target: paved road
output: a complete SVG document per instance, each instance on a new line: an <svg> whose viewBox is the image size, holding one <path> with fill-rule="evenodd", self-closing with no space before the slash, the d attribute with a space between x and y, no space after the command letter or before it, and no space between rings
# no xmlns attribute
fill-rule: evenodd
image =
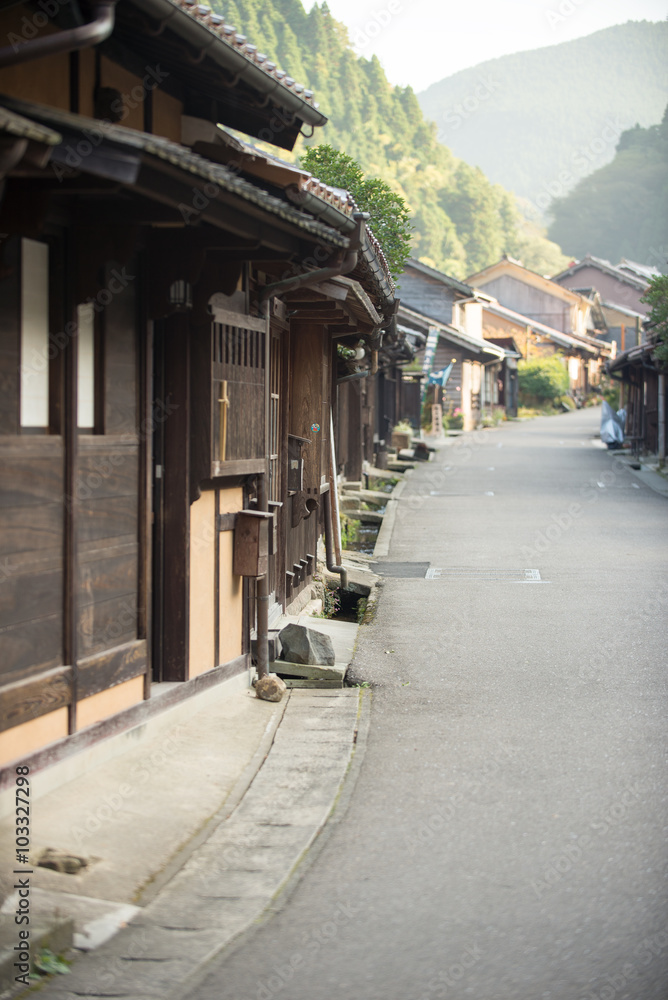
<svg viewBox="0 0 668 1000"><path fill-rule="evenodd" d="M592 444L600 413L595 410L542 419L469 436L439 453L438 462L418 469L404 490L388 563L421 563L420 576L387 576L376 622L363 630L353 669L374 688L371 725L363 763L347 811L281 911L237 945L189 995L198 1000L332 1000L336 998L363 1000L664 1000L668 995L666 705L666 625L668 602L668 504ZM444 572L425 580L425 564Z"/></svg>

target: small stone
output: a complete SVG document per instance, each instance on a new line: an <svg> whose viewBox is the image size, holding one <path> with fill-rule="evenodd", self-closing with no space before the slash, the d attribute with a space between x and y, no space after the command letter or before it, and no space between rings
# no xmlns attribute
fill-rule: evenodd
<svg viewBox="0 0 668 1000"><path fill-rule="evenodd" d="M287 688L286 684L281 678L274 674L268 674L258 680L255 687L256 697L262 700L273 702L280 702Z"/></svg>
<svg viewBox="0 0 668 1000"><path fill-rule="evenodd" d="M86 858L81 857L59 849L47 848L38 859L37 866L47 868L61 873L70 874L76 874L87 867L88 862Z"/></svg>
<svg viewBox="0 0 668 1000"><path fill-rule="evenodd" d="M282 659L295 663L332 666L335 662L335 654L333 644L330 637L314 629L292 623L283 628L279 635L282 647Z"/></svg>

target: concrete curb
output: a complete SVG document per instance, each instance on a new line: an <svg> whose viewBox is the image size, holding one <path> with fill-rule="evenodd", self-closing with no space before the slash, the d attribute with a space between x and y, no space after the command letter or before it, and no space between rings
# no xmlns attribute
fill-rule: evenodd
<svg viewBox="0 0 668 1000"><path fill-rule="evenodd" d="M374 560L388 555L398 507L398 502L406 485L407 480L405 477L411 474L413 470L406 470L403 478L395 487L389 497L382 524L377 537L373 555Z"/></svg>
<svg viewBox="0 0 668 1000"><path fill-rule="evenodd" d="M180 996L232 942L276 908L276 900L287 892L343 794L355 752L361 717L360 706L367 703L357 688L290 691L280 723L269 733L235 789L238 800L236 809L229 799L221 812L227 815L214 826L215 817L201 834L201 842L190 846L189 857L176 873L165 873L166 884L156 887L150 903L106 945L77 961L69 975L52 979L40 990L41 997L76 998L102 994L126 998ZM243 783L260 756L262 760L243 791Z"/></svg>

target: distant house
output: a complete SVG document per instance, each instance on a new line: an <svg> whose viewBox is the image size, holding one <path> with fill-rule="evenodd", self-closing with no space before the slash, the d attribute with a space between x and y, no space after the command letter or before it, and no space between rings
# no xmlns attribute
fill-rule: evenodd
<svg viewBox="0 0 668 1000"><path fill-rule="evenodd" d="M443 396L444 412L461 412L465 429L470 430L479 424L484 408L500 405L498 385L502 366L507 354L505 349L485 340L483 336L483 305L490 298L468 285L415 259L410 259L400 279L401 299L398 315L399 328L408 336L419 334L433 347L428 356L427 371L438 371L452 364L452 368ZM424 361L424 351L418 356Z"/></svg>
<svg viewBox="0 0 668 1000"><path fill-rule="evenodd" d="M610 355L610 347L598 334L602 332L600 310L597 301L565 287L524 267L519 262L507 257L466 279L468 283L485 292L490 298L483 306L483 335L491 340L511 336L524 359L559 352L566 357L572 391L584 395L599 378L601 359Z"/></svg>
<svg viewBox="0 0 668 1000"><path fill-rule="evenodd" d="M618 351L623 351L641 344L641 328L648 311L647 305L640 300L648 287L651 277L660 273L657 269L623 260L616 266L605 260L587 254L582 260L574 262L566 269L553 277L553 281L566 288L585 294L594 289L599 295L607 332L604 336L610 343L614 342Z"/></svg>

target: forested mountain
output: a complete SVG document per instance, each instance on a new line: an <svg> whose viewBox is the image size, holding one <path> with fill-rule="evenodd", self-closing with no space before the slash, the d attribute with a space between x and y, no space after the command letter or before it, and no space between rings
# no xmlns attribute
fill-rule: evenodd
<svg viewBox="0 0 668 1000"><path fill-rule="evenodd" d="M661 124L644 129L639 126L624 132L620 138L614 160L584 179L565 197L554 202L551 209L554 218L549 235L577 258L589 253L614 261L624 258L655 266L668 274L668 105Z"/></svg>
<svg viewBox="0 0 668 1000"><path fill-rule="evenodd" d="M544 212L553 198L566 195L582 178L612 160L620 133L638 123L646 127L659 121L668 98L668 22L638 21L610 27L580 39L487 61L436 83L418 96L423 112L437 123L439 139L469 163L479 165L489 178L531 202L537 214Z"/></svg>
<svg viewBox="0 0 668 1000"><path fill-rule="evenodd" d="M211 0L216 10L299 82L312 88L330 124L318 130L308 144L328 143L357 159L366 174L381 177L408 200L415 228L413 254L460 278L487 265L506 252L521 257L526 265L543 273L552 273L567 263L559 248L541 237L540 232L520 219L513 196L488 180L481 170L458 159L436 139L436 127L425 120L413 89L390 86L378 58L358 58L349 43L346 27L332 18L326 3L315 4L307 13L300 0Z"/></svg>

